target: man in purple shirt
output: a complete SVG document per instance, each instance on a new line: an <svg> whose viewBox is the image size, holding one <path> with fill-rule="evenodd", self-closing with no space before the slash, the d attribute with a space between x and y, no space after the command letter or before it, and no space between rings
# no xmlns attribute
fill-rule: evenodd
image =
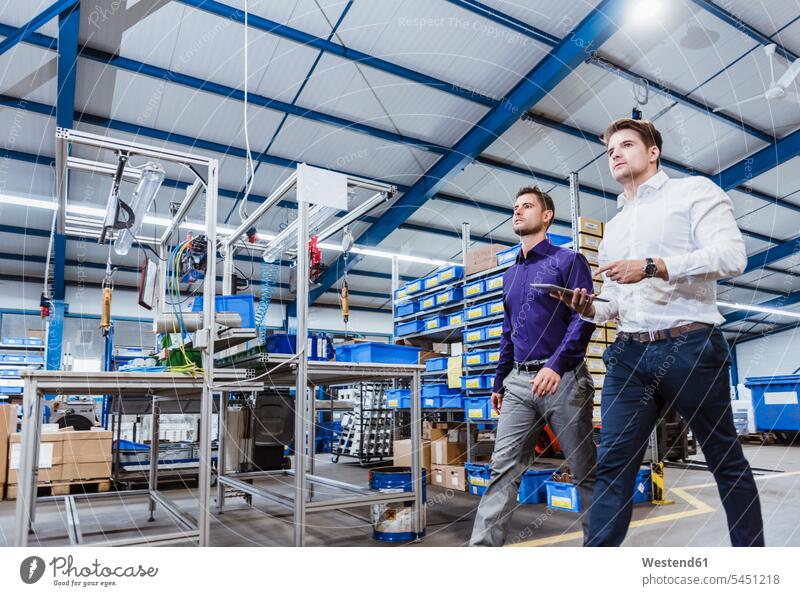
<svg viewBox="0 0 800 596"><path fill-rule="evenodd" d="M554 430L568 463L572 477L579 489L584 532L588 529L588 510L593 494L596 454L593 438L592 413L594 392L593 381L584 362L585 351L595 327L545 291L534 288L530 284L552 284L564 287L592 287L592 274L585 257L573 251L552 245L546 238L546 232L555 217L554 205L550 196L535 186L520 189L517 194L513 218L513 230L521 239L521 249L515 264L507 270L503 279L504 321L499 360L491 399L493 409L500 413L491 463L491 480L480 502L470 542L470 546L501 546L505 541L510 517L516 503L521 476L532 462L536 443L546 424Z"/></svg>

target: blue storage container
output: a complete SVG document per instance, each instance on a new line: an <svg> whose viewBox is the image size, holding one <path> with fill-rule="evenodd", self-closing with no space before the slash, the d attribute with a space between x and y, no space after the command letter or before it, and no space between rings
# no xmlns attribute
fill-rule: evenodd
<svg viewBox="0 0 800 596"><path fill-rule="evenodd" d="M402 336L417 333L423 330L423 322L418 320L414 320L398 324L395 327L395 336Z"/></svg>
<svg viewBox="0 0 800 596"><path fill-rule="evenodd" d="M468 330L463 332L464 343L474 343L482 341L486 339L486 327L480 327Z"/></svg>
<svg viewBox="0 0 800 596"><path fill-rule="evenodd" d="M24 362L30 364L44 364L44 356L37 354L28 354L23 356Z"/></svg>
<svg viewBox="0 0 800 596"><path fill-rule="evenodd" d="M486 364L493 364L499 362L500 352L499 350L487 350L486 353Z"/></svg>
<svg viewBox="0 0 800 596"><path fill-rule="evenodd" d="M343 362L366 362L396 364L418 364L420 348L411 346L405 346L376 342L366 342L336 346L336 360Z"/></svg>
<svg viewBox="0 0 800 596"><path fill-rule="evenodd" d="M13 345L25 345L25 338L7 337L2 337L2 344Z"/></svg>
<svg viewBox="0 0 800 596"><path fill-rule="evenodd" d="M463 354L463 367L473 366L477 366L486 364L487 352L485 351L476 351Z"/></svg>
<svg viewBox="0 0 800 596"><path fill-rule="evenodd" d="M424 331L429 331L446 327L447 325L447 317L443 316L435 316L422 321L424 325Z"/></svg>
<svg viewBox="0 0 800 596"><path fill-rule="evenodd" d="M503 288L503 276L502 274L485 279L485 288L486 292L492 292Z"/></svg>
<svg viewBox="0 0 800 596"><path fill-rule="evenodd" d="M462 311L447 316L447 327L456 326L461 326L464 324L464 320L463 311Z"/></svg>
<svg viewBox="0 0 800 596"><path fill-rule="evenodd" d="M649 466L642 466L637 474L634 489L633 503L636 504L650 502L652 498L652 472Z"/></svg>
<svg viewBox="0 0 800 596"><path fill-rule="evenodd" d="M255 328L255 320L254 299L253 295L242 294L240 295L224 295L215 297L215 308L216 312L233 312L241 315L242 328ZM203 310L203 296L199 296L193 300L192 312L199 312Z"/></svg>
<svg viewBox="0 0 800 596"><path fill-rule="evenodd" d="M454 265L445 267L439 270L438 275L438 282L443 284L462 278L464 273L464 266Z"/></svg>
<svg viewBox="0 0 800 596"><path fill-rule="evenodd" d="M22 354L18 354L4 353L0 355L0 362L11 363L25 363L25 356Z"/></svg>
<svg viewBox="0 0 800 596"><path fill-rule="evenodd" d="M421 292L424 288L422 279L418 279L410 282L405 286L406 296L409 296Z"/></svg>
<svg viewBox="0 0 800 596"><path fill-rule="evenodd" d="M23 387L21 384L18 386L0 386L0 394L9 395L23 394Z"/></svg>
<svg viewBox="0 0 800 596"><path fill-rule="evenodd" d="M333 358L332 340L329 335L322 333L309 333L309 342L310 352L308 356L309 360L318 361L329 360ZM265 346L267 353L280 354L296 354L296 335L292 334L274 333L266 338Z"/></svg>
<svg viewBox="0 0 800 596"><path fill-rule="evenodd" d="M464 298L469 298L476 297L484 293L485 289L484 280L479 280L474 282L466 284L463 289Z"/></svg>
<svg viewBox="0 0 800 596"><path fill-rule="evenodd" d="M580 499L576 484L557 482L550 480L544 482L547 493L547 505L552 508L576 512L580 512Z"/></svg>
<svg viewBox="0 0 800 596"><path fill-rule="evenodd" d="M456 395L460 394L460 388L451 388L446 384L442 383L440 384L427 384L422 386L421 391L421 395L423 398L428 397L439 397L449 395Z"/></svg>
<svg viewBox="0 0 800 596"><path fill-rule="evenodd" d="M506 249L497 253L497 260L498 266L506 264L514 261L515 260L520 249L520 245L519 245Z"/></svg>
<svg viewBox="0 0 800 596"><path fill-rule="evenodd" d="M481 497L490 483L490 466L488 463L484 464L480 463L465 463L465 470L467 492Z"/></svg>
<svg viewBox="0 0 800 596"><path fill-rule="evenodd" d="M461 288L452 288L450 289L439 293L435 295L436 306L439 306L453 302L461 301L463 297Z"/></svg>
<svg viewBox="0 0 800 596"><path fill-rule="evenodd" d="M464 316L466 321L470 321L479 319L484 318L487 314L487 308L485 304L481 304L466 308L464 311Z"/></svg>
<svg viewBox="0 0 800 596"><path fill-rule="evenodd" d="M547 502L547 491L545 483L551 479L554 473L558 472L558 468L553 469L529 469L522 475L518 495L518 502L524 504L538 504Z"/></svg>
<svg viewBox="0 0 800 596"><path fill-rule="evenodd" d="M751 389L756 432L785 431L800 431L800 375L783 375L764 377L748 377L745 381L745 386Z"/></svg>
<svg viewBox="0 0 800 596"><path fill-rule="evenodd" d="M432 309L436 307L436 300L435 295L429 295L419 300L420 308L423 311Z"/></svg>
<svg viewBox="0 0 800 596"><path fill-rule="evenodd" d="M423 285L423 290L427 290L438 286L440 282L437 274L434 274L428 277L422 279Z"/></svg>
<svg viewBox="0 0 800 596"><path fill-rule="evenodd" d="M442 406L442 397L421 397L422 403L421 401L422 408L431 409L440 409Z"/></svg>
<svg viewBox="0 0 800 596"><path fill-rule="evenodd" d="M406 298L408 294L407 287L403 286L394 291L394 296L395 300L402 300Z"/></svg>
<svg viewBox="0 0 800 596"><path fill-rule="evenodd" d="M370 470L369 475L369 489L384 493L398 493L398 502L393 503L372 505L373 539L391 542L410 542L425 535L424 521L421 533L417 533L412 525L413 516L412 504L402 500L402 492L412 492L412 473L409 467L386 467ZM421 482L421 501L424 507L427 496L427 480L426 471L423 467Z"/></svg>
<svg viewBox="0 0 800 596"><path fill-rule="evenodd" d="M410 389L394 389L386 392L387 402L387 406L391 408L395 408L410 407ZM404 400L409 404L403 407Z"/></svg>
<svg viewBox="0 0 800 596"><path fill-rule="evenodd" d="M418 301L414 301L399 305L395 309L395 315L398 317L403 317L414 314L418 311L420 306Z"/></svg>
<svg viewBox="0 0 800 596"><path fill-rule="evenodd" d="M452 395L448 396L443 396L441 399L441 407L445 409L463 409L464 405L463 401L463 397L460 395Z"/></svg>
<svg viewBox="0 0 800 596"><path fill-rule="evenodd" d="M448 366L448 357L442 357L440 358L429 358L425 363L427 373L428 372L446 371Z"/></svg>
<svg viewBox="0 0 800 596"><path fill-rule="evenodd" d="M486 316L490 316L502 314L504 311L504 304L502 300L496 300L486 304Z"/></svg>
<svg viewBox="0 0 800 596"><path fill-rule="evenodd" d="M499 414L494 412L491 407L491 400L490 396L484 396L476 397L470 396L464 398L465 410L465 417L474 420L490 420L498 418Z"/></svg>
<svg viewBox="0 0 800 596"><path fill-rule="evenodd" d="M462 390L475 389L486 389L492 387L488 384L491 375L471 375L467 376L462 376Z"/></svg>
<svg viewBox="0 0 800 596"><path fill-rule="evenodd" d="M502 335L503 327L502 323L495 324L486 326L485 331L485 340L494 339L500 339Z"/></svg>
<svg viewBox="0 0 800 596"><path fill-rule="evenodd" d="M19 369L0 369L0 377L12 377L16 378L19 377Z"/></svg>

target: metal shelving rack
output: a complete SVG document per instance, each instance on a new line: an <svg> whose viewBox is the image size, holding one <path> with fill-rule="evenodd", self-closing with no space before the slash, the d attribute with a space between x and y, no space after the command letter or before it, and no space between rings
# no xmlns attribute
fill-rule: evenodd
<svg viewBox="0 0 800 596"><path fill-rule="evenodd" d="M14 401L20 399L24 391L14 392L5 388L10 387L22 387L22 381L19 372L15 375L0 375L0 381L3 381L3 386L0 390L0 403L10 400ZM25 355L29 353L43 353L47 347L43 345L22 345L16 344L0 343L0 351L7 352L19 352ZM7 371L12 370L20 371L27 370L37 370L44 366L44 357L42 363L14 362L0 362L0 369ZM18 385L5 384L10 381L17 381Z"/></svg>

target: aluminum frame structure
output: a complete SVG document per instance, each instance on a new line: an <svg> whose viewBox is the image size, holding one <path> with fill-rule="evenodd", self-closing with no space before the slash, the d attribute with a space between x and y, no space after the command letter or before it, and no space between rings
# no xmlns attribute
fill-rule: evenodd
<svg viewBox="0 0 800 596"><path fill-rule="evenodd" d="M114 372L73 375L59 371L24 376L23 421L18 498L16 508L14 545L26 546L29 530L34 522L38 465L38 446L42 420L42 407L45 393L109 394L122 397L133 394L154 396L154 423L157 427L158 400L163 395L174 395L178 389L200 400L199 509L197 520L184 515L157 490L157 465L151 465L149 495L151 520L158 502L186 530L182 539L195 538L200 546L208 545L210 528L209 505L211 474L211 425L215 376L214 368L216 259L211 258L207 263L204 291L202 326L196 333L195 347L202 349L203 378L196 378L178 374L123 374ZM206 191L205 221L206 235L212 251L217 244L217 203L219 163L216 159L59 127L56 131L57 234L65 235L68 194L68 172L70 168L111 176L116 172L116 165L71 157L71 148L78 146L148 158L185 166L195 171L196 177L166 231L156 242L160 256L165 262L169 239L182 222L203 187ZM166 310L166 266L160 266L157 314ZM125 168L124 179L137 180L142 173L133 168ZM158 441L153 441L151 462L158 462ZM201 180L197 167L206 169L206 180ZM157 537L142 538L141 542L152 543Z"/></svg>
<svg viewBox="0 0 800 596"><path fill-rule="evenodd" d="M268 370L267 376L270 386L294 386L296 391L294 438L294 469L230 474L221 466L218 474L217 497L218 512L222 513L225 502L224 486L230 487L250 495L261 497L293 511L294 546L305 546L306 515L312 512L343 509L398 501L397 494L381 494L363 487L320 476L314 473L314 424L317 401L306 394L308 385L339 385L367 380L404 378L412 380L412 443L417 446L412 455L412 491L403 493L402 500L414 501L414 529L418 536L422 531L421 418L420 388L422 365L400 365L364 364L320 361L309 363L306 351L308 328L309 292L310 281L308 255L310 203L298 198L298 216L293 224L296 230L297 287L296 300L296 352L292 357L268 356L262 363ZM234 251L242 236L295 187L298 175L295 171L224 240L224 263L223 290L226 294L232 291ZM395 193L395 187L347 175L347 187L365 189L378 193L350 213L321 231L319 236L330 237L368 210L367 203L376 206L380 200ZM248 480L268 478L287 474L294 478L293 496L282 494L266 487L249 484ZM314 501L312 484L344 491L348 496ZM221 386L223 393L219 420L220 428L225 430L226 401L225 386ZM220 433L218 452L220 465L224 466L226 443L224 433ZM268 242L264 251L271 250Z"/></svg>

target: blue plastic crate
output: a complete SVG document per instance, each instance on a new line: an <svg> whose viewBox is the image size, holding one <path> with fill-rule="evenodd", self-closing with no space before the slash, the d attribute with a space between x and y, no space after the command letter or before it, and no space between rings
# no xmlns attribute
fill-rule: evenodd
<svg viewBox="0 0 800 596"><path fill-rule="evenodd" d="M486 340L486 326L468 330L463 332L464 343L474 343Z"/></svg>
<svg viewBox="0 0 800 596"><path fill-rule="evenodd" d="M448 364L448 357L442 357L440 358L429 358L425 363L427 373L428 372L432 372L443 371L447 370Z"/></svg>
<svg viewBox="0 0 800 596"><path fill-rule="evenodd" d="M419 320L415 320L397 324L395 327L395 336L402 336L417 333L423 330L423 322Z"/></svg>
<svg viewBox="0 0 800 596"><path fill-rule="evenodd" d="M439 306L453 302L461 301L463 297L461 288L452 288L450 289L436 294L435 297L436 306Z"/></svg>
<svg viewBox="0 0 800 596"><path fill-rule="evenodd" d="M407 288L405 285L395 290L394 295L395 300L402 300L406 298L408 294Z"/></svg>
<svg viewBox="0 0 800 596"><path fill-rule="evenodd" d="M486 350L486 364L493 364L499 362L500 352L499 350Z"/></svg>
<svg viewBox="0 0 800 596"><path fill-rule="evenodd" d="M25 345L25 338L9 337L2 337L2 344L13 345Z"/></svg>
<svg viewBox="0 0 800 596"><path fill-rule="evenodd" d="M395 408L410 407L410 389L394 389L386 392L387 406L391 408ZM404 400L407 402L407 406L403 406Z"/></svg>
<svg viewBox="0 0 800 596"><path fill-rule="evenodd" d="M497 324L489 325L486 326L485 337L486 340L495 339L500 339L502 335L503 327L502 322Z"/></svg>
<svg viewBox="0 0 800 596"><path fill-rule="evenodd" d="M423 281L423 290L426 290L434 288L440 285L439 279L437 274L433 274L433 275L423 278L422 283Z"/></svg>
<svg viewBox="0 0 800 596"><path fill-rule="evenodd" d="M634 489L633 503L636 504L650 502L652 497L652 484L651 480L652 472L649 466L642 466L637 474Z"/></svg>
<svg viewBox="0 0 800 596"><path fill-rule="evenodd" d="M463 390L472 389L487 389L492 387L489 383L490 379L493 383L493 375L468 375L462 377L461 386Z"/></svg>
<svg viewBox="0 0 800 596"><path fill-rule="evenodd" d="M440 269L437 275L439 283L448 283L463 277L464 271L463 266L454 265L452 266L448 266Z"/></svg>
<svg viewBox="0 0 800 596"><path fill-rule="evenodd" d="M484 280L480 280L470 283L464 285L463 290L463 294L464 298L471 298L479 296L484 293L485 289L485 285Z"/></svg>
<svg viewBox="0 0 800 596"><path fill-rule="evenodd" d="M464 323L463 311L461 311L447 316L447 327L456 326L462 326Z"/></svg>
<svg viewBox="0 0 800 596"><path fill-rule="evenodd" d="M782 375L766 377L748 377L745 381L745 386L751 389L756 432L785 431L800 431L800 375Z"/></svg>
<svg viewBox="0 0 800 596"><path fill-rule="evenodd" d="M418 364L420 348L411 346L405 346L376 342L369 342L336 346L336 361L347 362L367 362L397 364Z"/></svg>
<svg viewBox="0 0 800 596"><path fill-rule="evenodd" d="M486 309L486 316L491 316L501 314L504 312L504 305L503 300L497 300L490 302L485 305Z"/></svg>
<svg viewBox="0 0 800 596"><path fill-rule="evenodd" d="M466 322L479 319L483 318L487 316L487 304L481 304L466 308L464 311L464 317Z"/></svg>
<svg viewBox="0 0 800 596"><path fill-rule="evenodd" d="M11 363L25 363L25 356L22 354L14 354L4 353L0 355L0 362Z"/></svg>
<svg viewBox="0 0 800 596"><path fill-rule="evenodd" d="M407 283L405 287L406 291L406 295L409 296L420 292L424 290L423 279L418 279Z"/></svg>
<svg viewBox="0 0 800 596"><path fill-rule="evenodd" d="M16 378L19 377L19 373L20 369L0 369L0 377L12 377Z"/></svg>
<svg viewBox="0 0 800 596"><path fill-rule="evenodd" d="M421 402L422 408L431 409L440 409L442 406L442 397L422 397Z"/></svg>
<svg viewBox="0 0 800 596"><path fill-rule="evenodd" d="M437 397L460 394L460 388L450 388L447 384L441 383L435 384L427 384L422 386L421 391L421 397Z"/></svg>
<svg viewBox="0 0 800 596"><path fill-rule="evenodd" d="M27 354L23 356L23 361L28 364L44 364L44 356L37 354Z"/></svg>
<svg viewBox="0 0 800 596"><path fill-rule="evenodd" d="M309 341L308 345L311 351L308 355L309 360L318 361L325 361L333 358L332 341L329 335L322 333L309 333ZM296 335L292 334L278 333L274 333L266 338L265 348L268 353L277 354L295 354L296 350Z"/></svg>
<svg viewBox="0 0 800 596"><path fill-rule="evenodd" d="M491 400L490 396L480 396L478 397L470 396L464 398L465 417L474 420L490 420L498 418L499 414L495 413L491 407Z"/></svg>
<svg viewBox="0 0 800 596"><path fill-rule="evenodd" d="M423 311L432 309L436 307L436 299L435 295L429 295L419 300L420 310Z"/></svg>
<svg viewBox="0 0 800 596"><path fill-rule="evenodd" d="M512 262L516 259L520 249L520 245L519 245L506 249L497 253L497 262L498 266L508 263Z"/></svg>
<svg viewBox="0 0 800 596"><path fill-rule="evenodd" d="M478 366L486 364L487 360L487 351L476 351L463 354L462 358L464 367L473 366Z"/></svg>
<svg viewBox="0 0 800 596"><path fill-rule="evenodd" d="M452 395L448 396L443 396L441 399L441 407L445 409L456 409L460 410L464 408L463 396L459 395Z"/></svg>
<svg viewBox="0 0 800 596"><path fill-rule="evenodd" d="M216 312L233 312L241 315L242 328L251 328L255 327L255 318L254 299L253 295L245 294L239 295L224 295L215 297L215 308ZM199 312L203 310L203 296L199 296L193 300L192 312Z"/></svg>
<svg viewBox="0 0 800 596"><path fill-rule="evenodd" d="M580 496L576 484L557 482L550 480L544 482L546 488L547 498L547 505L552 508L576 512L580 512Z"/></svg>
<svg viewBox="0 0 800 596"><path fill-rule="evenodd" d="M429 331L446 327L447 325L447 317L443 316L435 316L430 318L422 320L423 326L424 324L423 331Z"/></svg>
<svg viewBox="0 0 800 596"><path fill-rule="evenodd" d="M473 495L482 496L490 482L490 464L466 463L465 468L467 491Z"/></svg>
<svg viewBox="0 0 800 596"><path fill-rule="evenodd" d="M9 395L22 394L23 392L23 385L17 386L0 386L0 394L11 394Z"/></svg>
<svg viewBox="0 0 800 596"><path fill-rule="evenodd" d="M402 305L398 305L395 310L395 315L398 317L402 317L414 314L419 310L420 305L418 301L412 301Z"/></svg>
<svg viewBox="0 0 800 596"><path fill-rule="evenodd" d="M529 469L522 475L518 495L518 502L524 504L539 504L547 502L547 491L545 483L550 480L555 472L559 472L557 468L553 469Z"/></svg>
<svg viewBox="0 0 800 596"><path fill-rule="evenodd" d="M503 276L502 274L485 279L485 292L492 292L503 288Z"/></svg>

